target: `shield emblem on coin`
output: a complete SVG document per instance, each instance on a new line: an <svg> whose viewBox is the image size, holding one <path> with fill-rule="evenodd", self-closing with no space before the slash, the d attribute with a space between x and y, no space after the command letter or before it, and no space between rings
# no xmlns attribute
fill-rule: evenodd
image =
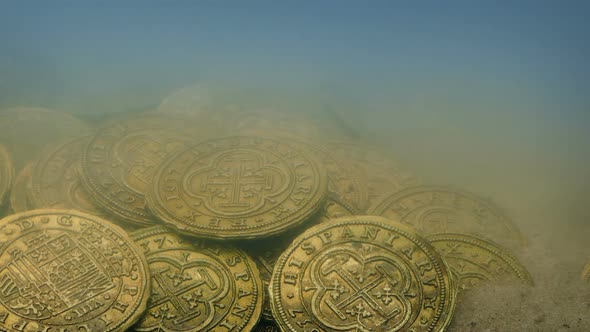
<svg viewBox="0 0 590 332"><path fill-rule="evenodd" d="M94 257L78 244L76 240L65 233L55 238L42 235L35 239L36 245L29 250L16 256L0 273L0 301L19 316L36 320L49 318L57 315L91 299L115 286L106 266L101 266Z"/></svg>

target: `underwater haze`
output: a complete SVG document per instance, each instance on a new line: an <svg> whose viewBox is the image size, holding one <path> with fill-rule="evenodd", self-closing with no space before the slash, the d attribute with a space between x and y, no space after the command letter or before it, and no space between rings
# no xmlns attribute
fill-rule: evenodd
<svg viewBox="0 0 590 332"><path fill-rule="evenodd" d="M452 185L491 199L509 214L528 240L528 248L519 256L535 280L535 289L485 288L468 293L458 305L451 331L590 331L590 284L579 281L582 268L590 259L590 53L590 1L149 1L26 1L0 1L0 109L33 105L68 112L93 123L118 112L135 112L156 109L163 99L186 86L202 86L205 104L211 108L233 105L247 109L277 109L323 115L324 121L336 121L360 138L386 146L405 168L434 184Z"/></svg>

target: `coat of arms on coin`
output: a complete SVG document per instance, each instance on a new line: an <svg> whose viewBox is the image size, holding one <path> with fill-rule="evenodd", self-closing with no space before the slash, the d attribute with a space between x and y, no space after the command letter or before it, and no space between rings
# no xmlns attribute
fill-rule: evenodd
<svg viewBox="0 0 590 332"><path fill-rule="evenodd" d="M420 186L410 188L385 196L370 210L370 214L379 215L412 226L420 233L426 235L445 233L453 233L470 234L489 239L506 247L511 248L522 246L525 242L517 226L496 206L472 194L447 187L431 186Z"/></svg>
<svg viewBox="0 0 590 332"><path fill-rule="evenodd" d="M147 263L140 250L122 229L105 220L73 210L34 210L4 218L0 222L0 330L11 331L123 331L135 323L145 309L150 289Z"/></svg>
<svg viewBox="0 0 590 332"><path fill-rule="evenodd" d="M523 283L528 285L532 285L532 278L524 266L506 250L491 242L471 236L460 234L438 234L427 237L427 239L443 256L458 279L457 281L459 290L474 288L480 283L485 282L499 282L511 280L518 280Z"/></svg>
<svg viewBox="0 0 590 332"><path fill-rule="evenodd" d="M152 277L152 293L149 298L147 311L133 330L138 331L179 331L188 332L211 331L250 331L260 317L263 297L262 283L258 275L258 271L253 261L241 251L227 246L220 246L202 242L195 243L197 247L191 245L160 225L131 233L131 237L142 247L147 258Z"/></svg>
<svg viewBox="0 0 590 332"><path fill-rule="evenodd" d="M87 191L92 195L99 207L123 221L136 225L151 225L155 222L146 207L145 193L159 164L169 155L185 147L190 139L179 134L182 122L158 116L147 115L140 118L129 118L106 125L91 140L82 154L81 163L82 183Z"/></svg>
<svg viewBox="0 0 590 332"><path fill-rule="evenodd" d="M243 239L276 234L300 224L320 209L327 192L327 182L326 173L322 165L310 155L288 144L277 140L257 137L230 137L200 143L181 152L166 160L158 170L148 194L148 203L151 211L163 221L181 231L195 236L222 239Z"/></svg>
<svg viewBox="0 0 590 332"><path fill-rule="evenodd" d="M283 331L372 331L378 332L403 331L443 331L449 323L454 310L456 289L448 267L436 250L425 240L408 227L380 217L357 216L337 219L312 227L297 238L293 242L276 263L270 287L272 312Z"/></svg>

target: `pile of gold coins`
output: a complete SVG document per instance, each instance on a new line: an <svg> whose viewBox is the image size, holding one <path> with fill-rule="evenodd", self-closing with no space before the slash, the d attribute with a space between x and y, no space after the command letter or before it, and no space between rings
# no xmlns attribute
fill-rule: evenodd
<svg viewBox="0 0 590 332"><path fill-rule="evenodd" d="M531 276L512 253L518 253L526 244L516 225L497 206L471 193L448 187L430 185L400 168L384 148L366 142L340 126L298 113L242 110L238 108L187 111L172 100L166 100L157 111L113 116L90 124L65 113L39 108L0 109L0 199L3 217L0 223L0 331L88 332L93 331L378 331L446 331L456 310L461 310L461 293L484 283L520 282L524 288L533 285ZM586 268L582 278L590 279L590 268Z"/></svg>

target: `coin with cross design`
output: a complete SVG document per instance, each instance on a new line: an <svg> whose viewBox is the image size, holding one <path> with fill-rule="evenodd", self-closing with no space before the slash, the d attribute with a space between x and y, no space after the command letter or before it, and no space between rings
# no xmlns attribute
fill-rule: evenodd
<svg viewBox="0 0 590 332"><path fill-rule="evenodd" d="M204 242L187 242L162 226L155 226L133 232L131 236L137 244L142 247L147 258L152 277L152 292L149 299L147 311L135 327L134 331L181 331L185 332L210 331L250 331L260 317L263 297L262 286L255 263L242 251L226 246L220 246Z"/></svg>
<svg viewBox="0 0 590 332"><path fill-rule="evenodd" d="M326 173L320 162L304 151L276 139L239 136L205 141L189 148L166 160L158 170L147 196L150 210L164 222L180 231L194 236L221 239L248 239L277 234L300 224L313 215L321 208L327 193Z"/></svg>
<svg viewBox="0 0 590 332"><path fill-rule="evenodd" d="M93 332L124 331L137 321L145 309L150 289L148 267L144 256L139 248L122 229L103 219L74 210L56 210L44 209L20 213L0 220L0 331L19 331L26 332L49 331L80 331Z"/></svg>
<svg viewBox="0 0 590 332"><path fill-rule="evenodd" d="M497 207L491 203L471 193L447 187L437 186L420 186L410 188L384 196L377 204L370 209L369 214L382 216L393 220L397 220L414 228L422 234L427 235L446 233L453 233L470 234L482 238L491 240L505 247L512 248L519 248L524 245L525 241L516 225Z"/></svg>
<svg viewBox="0 0 590 332"><path fill-rule="evenodd" d="M270 286L272 312L283 331L373 331L377 332L394 331L443 331L448 325L454 310L456 289L448 267L437 251L411 228L380 217L366 216L356 216L336 219L314 226L295 239L276 263Z"/></svg>

